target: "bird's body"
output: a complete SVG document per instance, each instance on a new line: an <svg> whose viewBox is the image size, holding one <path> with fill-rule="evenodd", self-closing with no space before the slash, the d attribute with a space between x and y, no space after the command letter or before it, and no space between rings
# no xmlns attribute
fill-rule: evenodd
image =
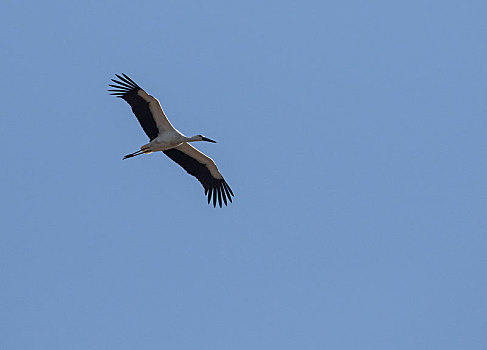
<svg viewBox="0 0 487 350"><path fill-rule="evenodd" d="M173 127L165 115L157 99L148 94L126 75L122 74L124 76L116 75L121 81L111 80L119 85L112 85L116 90L111 89L113 95L122 98L129 103L141 126L151 141L142 146L139 151L126 155L123 159L131 158L143 154L148 154L153 152L162 151L170 158L181 166L190 174L196 177L203 186L208 197L208 204L212 199L215 207L217 202L222 206L222 199L227 206L227 199L232 202L233 192L223 178L212 159L205 155L189 144L191 142L205 141L210 142L216 142L201 135L196 135L192 137L187 137Z"/></svg>
<svg viewBox="0 0 487 350"><path fill-rule="evenodd" d="M148 151L143 153L146 153L160 151L164 151L178 146L185 142L190 142L188 137L185 136L176 130L175 132L165 131L161 133L153 140L149 143L141 147L141 150L144 150L144 148Z"/></svg>

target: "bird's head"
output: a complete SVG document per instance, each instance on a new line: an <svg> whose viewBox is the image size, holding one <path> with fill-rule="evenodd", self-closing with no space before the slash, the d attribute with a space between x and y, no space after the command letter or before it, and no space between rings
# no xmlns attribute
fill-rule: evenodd
<svg viewBox="0 0 487 350"><path fill-rule="evenodd" d="M215 143L217 142L211 139L207 138L204 136L200 134L200 135L197 136L201 138L201 141L205 141L213 143Z"/></svg>

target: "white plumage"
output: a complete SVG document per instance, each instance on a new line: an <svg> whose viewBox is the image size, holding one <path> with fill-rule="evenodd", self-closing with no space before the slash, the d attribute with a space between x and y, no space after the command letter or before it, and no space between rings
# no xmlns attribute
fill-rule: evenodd
<svg viewBox="0 0 487 350"><path fill-rule="evenodd" d="M217 203L222 207L222 201L227 206L227 199L231 202L234 194L218 170L213 160L189 144L189 142L205 141L214 143L216 142L201 135L196 135L192 137L187 137L173 127L167 118L158 100L146 92L125 74L116 75L119 80L111 79L116 85L108 85L117 89L110 89L111 94L121 98L128 102L143 129L149 138L150 142L142 146L139 151L126 155L123 159L131 158L138 155L161 151L191 174L197 178L203 186L208 197L208 204L213 199L214 208Z"/></svg>

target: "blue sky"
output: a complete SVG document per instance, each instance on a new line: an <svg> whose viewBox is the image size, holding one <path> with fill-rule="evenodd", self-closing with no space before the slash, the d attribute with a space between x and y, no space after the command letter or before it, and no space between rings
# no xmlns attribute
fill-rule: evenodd
<svg viewBox="0 0 487 350"><path fill-rule="evenodd" d="M484 1L220 1L199 1L3 2L0 6L2 126L0 266L0 349L485 349L487 345L487 209L486 34ZM161 102L171 122L186 135L203 133L219 143L196 145L214 159L236 195L234 203L220 210L207 205L201 185L161 153L121 161L123 155L134 151L147 142L128 105L105 92L114 73L126 73Z"/></svg>

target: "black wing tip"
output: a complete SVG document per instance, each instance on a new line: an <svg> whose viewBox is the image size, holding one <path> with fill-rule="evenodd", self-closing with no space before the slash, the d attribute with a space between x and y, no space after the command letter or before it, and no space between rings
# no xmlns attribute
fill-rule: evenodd
<svg viewBox="0 0 487 350"><path fill-rule="evenodd" d="M205 194L207 197L208 204L212 204L215 209L217 205L221 208L223 207L222 205L228 206L228 202L232 203L233 202L232 198L234 195L229 186L224 179L215 179L204 186Z"/></svg>
<svg viewBox="0 0 487 350"><path fill-rule="evenodd" d="M133 92L137 91L142 88L129 77L124 73L121 74L123 75L115 74L115 76L120 80L112 79L111 80L111 81L118 85L109 84L109 86L118 89L117 93L118 92L121 96L116 97L120 97ZM111 91L116 91L114 90L108 90Z"/></svg>

